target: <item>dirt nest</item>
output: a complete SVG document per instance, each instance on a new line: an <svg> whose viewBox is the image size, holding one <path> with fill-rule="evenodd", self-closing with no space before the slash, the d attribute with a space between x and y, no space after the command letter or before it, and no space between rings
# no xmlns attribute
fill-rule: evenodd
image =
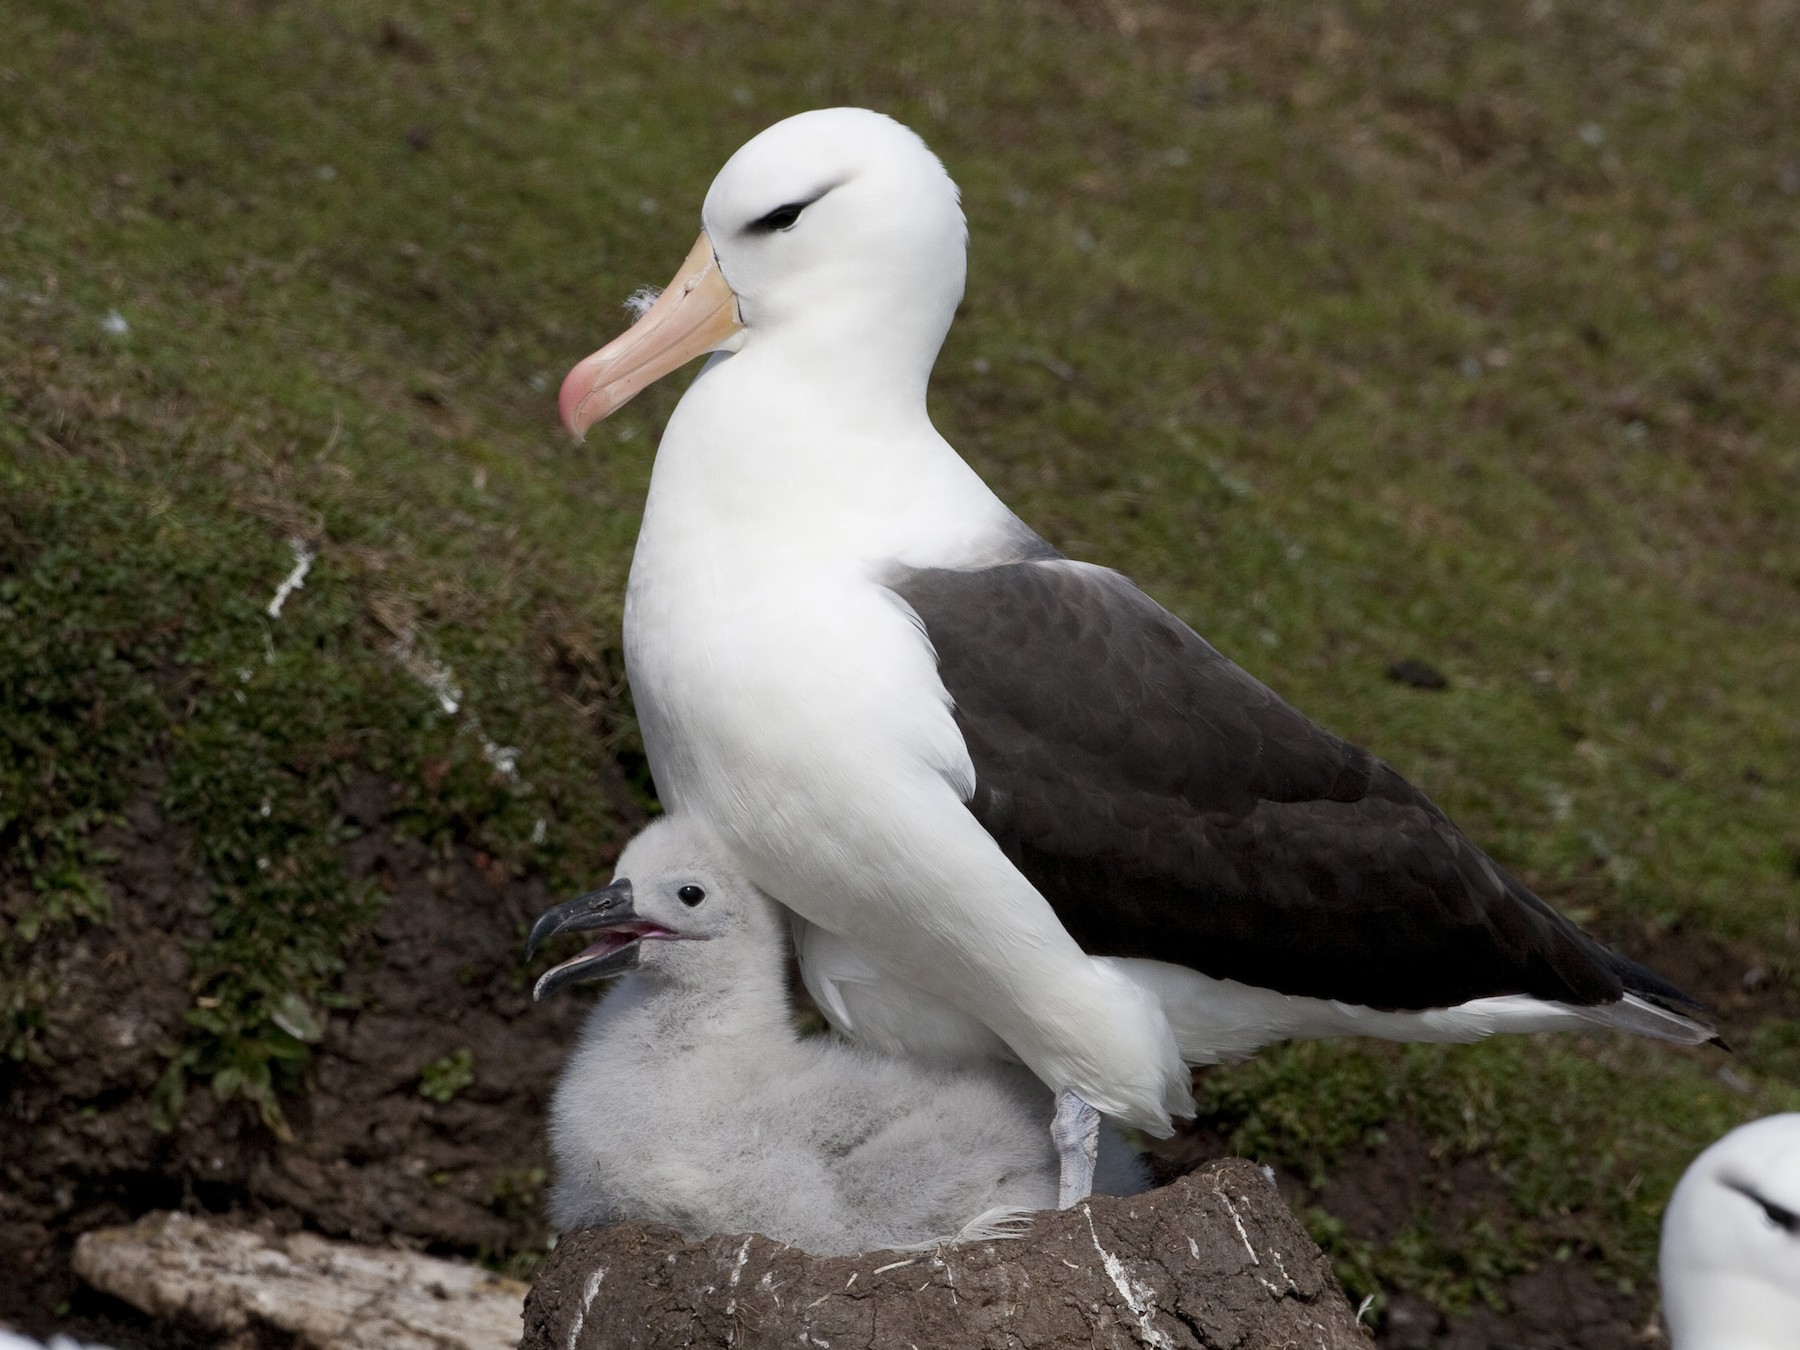
<svg viewBox="0 0 1800 1350"><path fill-rule="evenodd" d="M959 1350L1004 1344L1051 1350L1134 1344L1169 1350L1304 1345L1326 1350L1359 1350L1368 1343L1326 1260L1259 1167L1240 1159L1224 1159L1150 1194L1123 1198L1095 1197L1068 1210L1040 1213L1017 1238L917 1251L819 1257L760 1236L719 1235L691 1244L666 1226L631 1223L573 1233L559 1245L526 1303L523 1350L596 1350L709 1347L755 1350L795 1344L865 1350L907 1345Z"/></svg>

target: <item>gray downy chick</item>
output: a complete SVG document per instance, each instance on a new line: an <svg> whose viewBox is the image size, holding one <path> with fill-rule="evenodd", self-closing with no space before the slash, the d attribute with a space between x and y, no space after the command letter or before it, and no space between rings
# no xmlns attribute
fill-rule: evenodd
<svg viewBox="0 0 1800 1350"><path fill-rule="evenodd" d="M597 940L539 979L536 997L586 979L618 981L587 1021L551 1099L550 1143L556 1172L548 1209L563 1230L632 1219L671 1224L692 1239L721 1232L756 1232L827 1255L1003 1235L1022 1213L1056 1206L1059 1164L1045 1127L1054 1109L1050 1092L1022 1067L994 1064L972 1069L930 1066L854 1047L831 1036L800 1037L793 1024L788 982L788 912L737 873L700 823L666 816L627 845L611 885L550 910L534 926L530 949L553 933L583 931ZM1142 1162L1109 1129L1102 1141L1096 1190L1131 1195L1148 1184Z"/></svg>

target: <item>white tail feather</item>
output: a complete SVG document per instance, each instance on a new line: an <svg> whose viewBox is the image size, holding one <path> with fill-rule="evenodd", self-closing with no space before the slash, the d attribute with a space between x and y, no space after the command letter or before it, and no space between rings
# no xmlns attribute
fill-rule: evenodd
<svg viewBox="0 0 1800 1350"><path fill-rule="evenodd" d="M1580 1008L1580 1013L1592 1024L1683 1044L1702 1044L1716 1039L1716 1030L1706 1022L1660 1006L1628 992L1619 1002L1602 1006Z"/></svg>

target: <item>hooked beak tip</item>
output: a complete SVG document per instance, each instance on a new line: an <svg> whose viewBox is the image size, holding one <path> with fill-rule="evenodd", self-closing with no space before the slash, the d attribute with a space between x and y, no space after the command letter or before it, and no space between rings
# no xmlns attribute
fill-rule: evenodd
<svg viewBox="0 0 1800 1350"><path fill-rule="evenodd" d="M737 314L737 298L719 268L709 238L703 230L674 279L626 332L580 362L569 372L559 392L559 413L562 423L579 442L591 426L617 410L646 387L696 357L718 349L744 328Z"/></svg>
<svg viewBox="0 0 1800 1350"><path fill-rule="evenodd" d="M644 925L634 922L632 886L628 878L618 877L608 885L555 906L540 915L531 928L525 948L528 961L551 936L568 932L600 932L607 935L578 955L553 966L534 983L533 1002L539 1001L567 985L616 975L635 968Z"/></svg>
<svg viewBox="0 0 1800 1350"><path fill-rule="evenodd" d="M559 422L577 444L583 441L587 432L598 419L582 415L592 395L587 380L576 377L583 372L583 367L577 367L566 380L559 396Z"/></svg>

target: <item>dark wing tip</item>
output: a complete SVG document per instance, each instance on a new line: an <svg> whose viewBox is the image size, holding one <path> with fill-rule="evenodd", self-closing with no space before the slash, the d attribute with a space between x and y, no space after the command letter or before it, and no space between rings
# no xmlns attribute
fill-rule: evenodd
<svg viewBox="0 0 1800 1350"><path fill-rule="evenodd" d="M1711 1021L1716 1011L1686 992L1653 969L1608 946L1607 951L1626 991L1682 1014L1698 1014Z"/></svg>

